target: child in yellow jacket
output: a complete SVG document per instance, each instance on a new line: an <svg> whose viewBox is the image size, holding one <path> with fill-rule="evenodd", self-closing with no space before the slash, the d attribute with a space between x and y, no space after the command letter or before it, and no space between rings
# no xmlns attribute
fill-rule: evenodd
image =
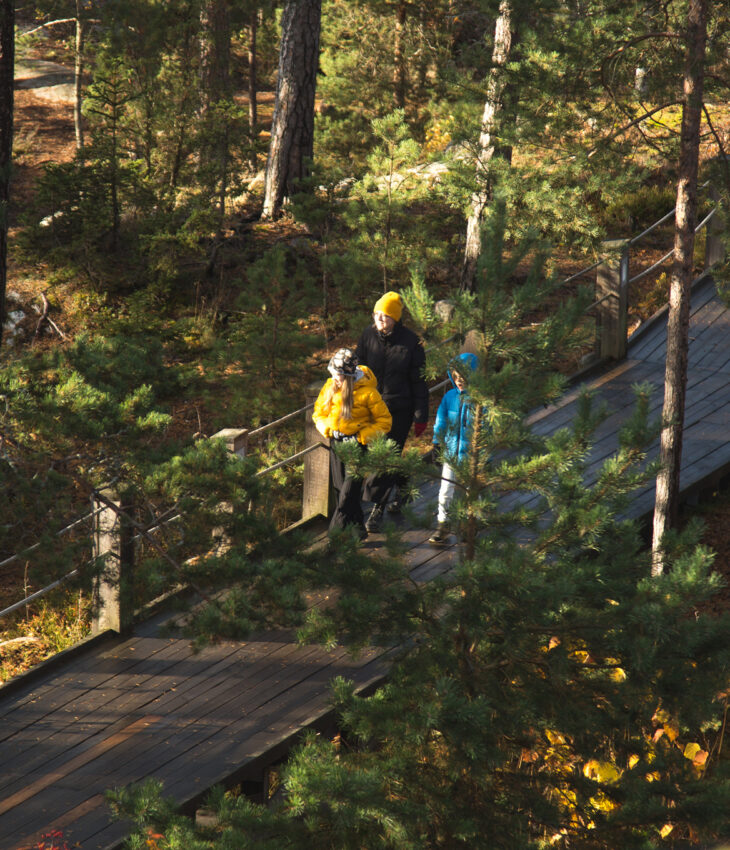
<svg viewBox="0 0 730 850"><path fill-rule="evenodd" d="M377 434L387 434L391 427L392 417L377 389L377 382L371 370L359 365L352 349L342 348L329 361L328 370L331 376L324 385L315 403L313 419L318 431L330 440L330 466L333 484L338 495L337 504L330 523L330 530L351 526L356 528L361 539L367 536L361 502L362 481L351 476L334 450L336 445L346 440L358 442L363 451Z"/></svg>

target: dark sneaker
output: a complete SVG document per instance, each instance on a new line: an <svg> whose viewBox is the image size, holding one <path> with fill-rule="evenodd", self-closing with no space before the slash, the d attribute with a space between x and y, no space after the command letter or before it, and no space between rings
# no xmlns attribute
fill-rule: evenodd
<svg viewBox="0 0 730 850"><path fill-rule="evenodd" d="M448 524L444 522L440 522L434 532L430 537L428 542L433 545L442 545L446 543L449 536Z"/></svg>
<svg viewBox="0 0 730 850"><path fill-rule="evenodd" d="M412 500L407 492L405 496L397 489L394 499L388 504L387 509L390 514L400 514L402 510Z"/></svg>
<svg viewBox="0 0 730 850"><path fill-rule="evenodd" d="M383 507L379 505L375 505L372 509L365 525L367 532L372 533L378 531L383 515Z"/></svg>

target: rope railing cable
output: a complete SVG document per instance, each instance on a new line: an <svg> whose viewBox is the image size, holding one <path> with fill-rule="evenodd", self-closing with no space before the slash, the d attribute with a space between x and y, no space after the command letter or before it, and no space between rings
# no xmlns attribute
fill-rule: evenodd
<svg viewBox="0 0 730 850"><path fill-rule="evenodd" d="M628 280L629 284L636 282L660 266L668 259L674 255L675 250L673 247L670 251L652 265L638 274ZM713 208L710 212L695 228L695 233L696 233L705 226L716 213L716 208Z"/></svg>
<svg viewBox="0 0 730 850"><path fill-rule="evenodd" d="M42 545L41 540L22 551L11 556L0 562L0 568L11 564L34 551ZM80 524L94 517L99 513L101 509L97 509L76 520L56 533L57 536L61 536L67 533Z"/></svg>
<svg viewBox="0 0 730 850"><path fill-rule="evenodd" d="M287 421L305 412L314 407L314 401L297 410L287 414L280 418L274 421L261 426L260 427L249 432L248 437L249 439L258 436L275 427L277 427Z"/></svg>
<svg viewBox="0 0 730 850"><path fill-rule="evenodd" d="M33 601L44 596L52 590L56 588L66 581L80 574L79 569L75 569L44 588L0 611L0 619L12 613Z"/></svg>
<svg viewBox="0 0 730 850"><path fill-rule="evenodd" d="M676 205L671 211L648 227L648 228L638 235L630 239L628 244L631 246L647 235L674 215L676 211ZM710 183L709 179L697 187L700 190L706 188ZM702 223L696 228L696 232L703 225ZM710 215L714 214L714 208L713 210Z"/></svg>
<svg viewBox="0 0 730 850"><path fill-rule="evenodd" d="M257 472L256 475L261 476L287 465L303 457L323 445L322 443L315 443L287 458L271 466Z"/></svg>
<svg viewBox="0 0 730 850"><path fill-rule="evenodd" d="M257 476L261 476L280 468L301 458L320 447L325 447L324 443L316 443L309 446L297 453L271 466L257 472ZM449 380L447 379L429 388L429 393L432 393L440 389L449 384Z"/></svg>
<svg viewBox="0 0 730 850"><path fill-rule="evenodd" d="M285 423L286 422L314 408L314 402L309 402L308 404L273 421L265 424L249 432L248 437L249 440ZM426 351L439 347L453 340L453 336L429 347ZM282 461L282 464L286 462Z"/></svg>
<svg viewBox="0 0 730 850"><path fill-rule="evenodd" d="M629 246L632 246L645 236L652 232L653 230L661 225L675 214L675 208L674 208L660 219L652 224L648 228L638 235L631 238L628 242Z"/></svg>

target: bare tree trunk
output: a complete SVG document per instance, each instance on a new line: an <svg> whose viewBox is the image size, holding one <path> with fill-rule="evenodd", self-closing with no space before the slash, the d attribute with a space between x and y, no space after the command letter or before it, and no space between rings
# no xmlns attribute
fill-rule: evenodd
<svg viewBox="0 0 730 850"><path fill-rule="evenodd" d="M418 36L417 75L418 95L419 101L425 98L425 90L428 77L429 61L429 56L427 30L428 28L426 9L422 4L419 9Z"/></svg>
<svg viewBox="0 0 730 850"><path fill-rule="evenodd" d="M79 151L84 145L84 139L82 117L82 77L84 68L83 63L83 52L85 44L85 37L83 16L83 5L82 0L76 0L75 41L74 94L74 123L76 147Z"/></svg>
<svg viewBox="0 0 730 850"><path fill-rule="evenodd" d="M248 52L248 90L249 112L249 124L252 140L256 134L257 117L257 102L258 82L257 77L258 67L257 44L257 36L260 10L254 10L251 15L250 24L250 34Z"/></svg>
<svg viewBox="0 0 730 850"><path fill-rule="evenodd" d="M6 317L7 261L7 239L13 135L14 83L14 47L15 7L14 0L2 0L0 7L0 344Z"/></svg>
<svg viewBox="0 0 730 850"><path fill-rule="evenodd" d="M206 127L205 138L200 150L203 170L213 169L209 178L218 198L219 220L221 227L225 213L225 203L228 181L229 153L229 137L226 105L231 97L230 64L230 52L231 32L229 6L227 0L208 0L201 12L201 62L200 77L203 108L203 120Z"/></svg>
<svg viewBox="0 0 730 850"><path fill-rule="evenodd" d="M663 422L661 437L661 470L657 477L652 549L652 575L661 575L665 568L664 534L676 523L677 518L687 373L689 316L697 210L697 182L704 76L705 51L707 36L707 0L690 0L688 13L681 142L675 225L674 257L670 288Z"/></svg>
<svg viewBox="0 0 730 850"><path fill-rule="evenodd" d="M396 106L401 109L405 108L407 81L407 70L404 47L406 16L406 0L400 0L396 9L395 39L394 54L394 81Z"/></svg>
<svg viewBox="0 0 730 850"><path fill-rule="evenodd" d="M487 84L487 94L482 119L476 170L477 189L472 196L470 216L467 221L466 242L460 287L462 291L474 291L477 262L481 251L481 228L483 213L491 198L492 188L489 177L489 165L495 153L494 134L498 123L502 97L505 87L505 68L512 46L512 10L510 0L501 0L498 17L495 23L495 32L491 68Z"/></svg>
<svg viewBox="0 0 730 850"><path fill-rule="evenodd" d="M294 191L297 181L307 175L307 162L313 155L314 110L321 16L321 0L287 0L282 16L282 33L278 72L277 89L265 179L263 218L274 218L279 214L284 199Z"/></svg>

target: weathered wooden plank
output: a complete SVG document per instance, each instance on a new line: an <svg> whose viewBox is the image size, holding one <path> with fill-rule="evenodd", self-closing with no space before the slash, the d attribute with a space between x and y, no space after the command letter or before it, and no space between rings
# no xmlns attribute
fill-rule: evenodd
<svg viewBox="0 0 730 850"><path fill-rule="evenodd" d="M279 651L279 663L259 666L256 674L247 675L243 686L240 679L227 683L224 700L217 693L206 700L207 708L202 710L200 702L191 704L183 700L173 707L185 710L180 715L166 710L171 707L162 698L154 704L157 714L147 716L155 717L154 730L135 727L135 734L101 741L90 751L76 755L74 759L52 771L41 772L31 785L16 793L24 799L22 808L14 812L15 819L10 823L15 830L38 822L37 806L45 803L42 795L33 800L52 782L54 788L66 788L68 805L75 806L94 793L103 793L108 786L110 776L123 774L125 766L131 763L142 764L142 772L132 772L132 776L139 779L157 764L182 752L186 753L226 724L210 722L218 716L229 722L226 714L231 706L245 706L246 696L253 696L252 705L246 706L248 711L258 707L260 702L281 689L289 690L300 673L291 663L287 668L286 659L291 653L290 645L283 644ZM319 647L303 650L303 657L320 655L324 652ZM3 818L0 810L0 830L8 829L8 818ZM268 680L275 683L268 690L261 685ZM73 773L69 772L67 764L73 765Z"/></svg>
<svg viewBox="0 0 730 850"><path fill-rule="evenodd" d="M186 711L193 711L196 696L202 696L207 701L214 692L213 684L216 680L229 688L237 688L239 693L244 693L247 688L241 686L239 677L231 679L232 662L236 662L235 654L228 653L226 660L218 665L210 666L201 658L201 665L205 665L206 672L200 670L183 681L180 687L160 691L154 698L145 697L143 701L120 703L117 709L119 717L123 718L135 715L142 711L149 712L153 711L163 717L180 707L185 707ZM270 643L262 645L262 653L256 671L258 677L263 678L265 673L277 670L277 661L272 659L273 650L277 649L280 655L285 657L288 651L288 644ZM98 736L93 736L79 745L63 747L56 757L56 761L64 761L86 750L98 740ZM49 757L38 771L42 774L55 768L55 761ZM33 772L29 770L25 777L34 776ZM212 680L208 671L212 671L215 675ZM251 683L255 679L251 673ZM186 645L188 641L180 641Z"/></svg>
<svg viewBox="0 0 730 850"><path fill-rule="evenodd" d="M228 750L230 764L224 764L222 759L206 759L207 776L203 777L201 772L183 769L176 763L157 776L165 782L164 792L182 803L197 798L215 784L225 784L247 763L261 762L260 756L281 743L286 752L305 726L316 722L321 714L321 698L315 689L309 717L286 728L266 730L266 724L271 718L262 718L257 727L251 720L251 728L262 729L257 740L255 731L249 743L250 754L230 756L230 747L224 743L219 746L224 755ZM97 798L97 805L74 820L67 837L72 841L79 841L84 850L108 850L119 846L128 829L126 824L110 823L110 815L102 801ZM381 681L386 670L379 657L374 661L367 662L358 673L359 684L356 689L361 690ZM58 824L66 823L64 817ZM265 764L261 763L260 771ZM237 736L235 743L239 743Z"/></svg>
<svg viewBox="0 0 730 850"><path fill-rule="evenodd" d="M382 678L384 667L375 668L372 659L363 663L350 660L344 653L330 665L317 665L301 686L286 688L264 706L232 725L222 727L191 750L178 753L168 752L165 759L159 759L151 769L141 761L130 761L115 770L121 784L127 784L148 775L153 775L165 782L165 792L181 802L197 796L217 782L223 782L243 765L261 753L241 751L241 741L248 733L264 735L263 753L284 739L289 739L329 710L329 683L333 675L342 673L360 680L360 687L365 687L375 678ZM109 823L109 814L100 806L74 825L68 838L90 849L108 845L93 837L95 830L102 830L97 835L106 836L105 824ZM249 741L246 748L252 752L256 747ZM75 785L67 788L69 795L73 794ZM103 785L107 775L99 775ZM381 652L372 652L368 654L380 656Z"/></svg>
<svg viewBox="0 0 730 850"><path fill-rule="evenodd" d="M175 760L170 762L157 774L178 800L183 796L196 796L201 790L244 763L258 757L272 747L275 742L298 734L299 730L309 726L322 714L322 708L330 709L330 683L334 675L342 675L355 681L361 687L366 687L373 679L382 677L386 669L380 659L382 651L371 650L363 658L355 660L345 655L335 666L317 669L296 691L283 692L272 701L267 711L244 718L207 740L200 750L197 775L191 777L181 775L182 762Z"/></svg>
<svg viewBox="0 0 730 850"><path fill-rule="evenodd" d="M45 763L48 758L47 748L51 738L54 749L62 747L65 741L64 731L69 731L72 737L88 737L96 732L100 711L109 710L117 716L123 713L130 700L137 708L147 702L150 694L173 685L176 677L169 674L184 659L189 658L191 651L187 641L170 640L165 641L165 653L156 653L149 659L139 658L128 674L107 678L105 685L92 690L67 689L63 677L57 681L57 707L52 711L47 711L31 725L26 723L0 744L0 760L6 763L16 763L21 760L30 770L37 759ZM6 776L0 777L0 789L6 788ZM32 737L24 734L25 729L38 730ZM39 751L39 755L34 760L31 750ZM150 664L156 665L150 670Z"/></svg>
<svg viewBox="0 0 730 850"><path fill-rule="evenodd" d="M133 673L140 665L149 664L151 659L161 653L163 659L171 646L170 641L157 638L132 638L125 641L121 639L115 646L96 657L84 653L80 659L65 666L47 680L34 683L28 690L15 695L11 693L8 703L0 696L4 709L2 717L2 736L18 727L13 724L19 722L21 726L36 721L39 717L58 709L79 693L103 686L115 676Z"/></svg>
<svg viewBox="0 0 730 850"><path fill-rule="evenodd" d="M198 694L210 695L213 682L222 677L224 682L229 682L231 667L239 663L242 654L250 653L248 646L222 645L202 653L197 659L198 663L195 672L178 668L177 676L166 682L153 676L152 681L158 685L155 689L146 691L133 686L120 697L111 703L112 709L120 719L117 723L122 723L125 716L149 710L150 705L155 705L155 711L167 710L172 699L192 704ZM97 710L90 695L89 701L73 705L79 719L67 720L65 715L48 724L50 741L45 740L33 758L30 753L22 753L23 776L30 776L36 767L46 770L52 769L57 761L62 761L93 745L99 732ZM258 647L260 661L281 647L280 641L271 641ZM176 640L187 661L193 657L187 640ZM4 789L17 780L16 775L9 775L2 780ZM91 718L85 725L80 718Z"/></svg>

